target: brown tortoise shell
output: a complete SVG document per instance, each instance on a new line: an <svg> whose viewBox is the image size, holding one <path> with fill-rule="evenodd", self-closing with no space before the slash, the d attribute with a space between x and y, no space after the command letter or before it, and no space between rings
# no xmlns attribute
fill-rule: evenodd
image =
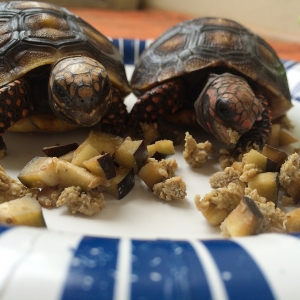
<svg viewBox="0 0 300 300"><path fill-rule="evenodd" d="M207 70L211 68L224 68L228 71L232 70L250 79L259 85L260 89L269 101L272 117L275 118L283 114L292 106L290 94L285 70L280 60L274 51L263 39L249 31L247 28L233 21L219 18L199 18L181 23L168 30L152 43L142 54L137 64L131 80L131 85L135 94L140 95L151 88L165 81L188 74L200 70Z"/></svg>
<svg viewBox="0 0 300 300"><path fill-rule="evenodd" d="M69 12L67 9L47 3L28 1L14 1L0 3L0 87L8 83L25 75L30 71L38 67L51 64L61 58L73 55L80 55L93 58L102 64L106 69L112 83L123 95L127 95L131 91L126 77L123 59L118 50L108 39L83 20Z"/></svg>

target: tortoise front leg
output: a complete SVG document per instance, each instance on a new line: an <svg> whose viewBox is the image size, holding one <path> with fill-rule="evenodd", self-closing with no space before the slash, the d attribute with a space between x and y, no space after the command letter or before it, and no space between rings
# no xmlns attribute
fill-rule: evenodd
<svg viewBox="0 0 300 300"><path fill-rule="evenodd" d="M118 90L114 89L112 91L112 98L111 105L108 111L101 120L99 124L101 128L101 130L118 135L123 135L123 131L124 132L129 119L129 113L128 113L126 105L124 103L124 98L120 93ZM95 126L98 127L98 125Z"/></svg>
<svg viewBox="0 0 300 300"><path fill-rule="evenodd" d="M147 122L151 123L156 121L159 115L168 114L172 114L176 112L182 105L184 101L184 83L181 79L177 79L172 81L167 82L155 87L148 91L138 99L133 108L130 114L130 118L133 120L139 120L143 122Z"/></svg>
<svg viewBox="0 0 300 300"><path fill-rule="evenodd" d="M32 106L29 93L28 83L23 79L18 79L0 88L0 133L1 137L0 144L0 158L3 158L6 154L6 147L2 137L3 133L16 122L27 115L32 109Z"/></svg>
<svg viewBox="0 0 300 300"><path fill-rule="evenodd" d="M265 144L270 134L272 125L272 120L269 107L268 102L262 95L256 95L257 99L259 99L263 105L264 109L261 115L261 118L254 123L251 129L242 135L239 139L237 143L235 148L235 152L239 153L243 153L249 149L255 147L261 150Z"/></svg>

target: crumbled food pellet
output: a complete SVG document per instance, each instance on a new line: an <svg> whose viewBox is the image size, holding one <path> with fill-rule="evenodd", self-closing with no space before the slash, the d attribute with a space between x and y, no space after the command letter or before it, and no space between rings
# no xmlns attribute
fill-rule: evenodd
<svg viewBox="0 0 300 300"><path fill-rule="evenodd" d="M286 230L288 233L296 232L300 232L300 208L297 208L286 214L286 220L285 224Z"/></svg>
<svg viewBox="0 0 300 300"><path fill-rule="evenodd" d="M300 184L299 159L300 157L298 153L294 153L294 154L289 155L287 159L282 165L280 169L279 180L280 185L283 187L288 196L292 197L294 203L298 203L300 200Z"/></svg>
<svg viewBox="0 0 300 300"><path fill-rule="evenodd" d="M283 195L282 194L281 203L283 206L287 206L297 204L297 201L296 203L293 197L285 196L287 195Z"/></svg>
<svg viewBox="0 0 300 300"><path fill-rule="evenodd" d="M261 173L261 170L257 168L257 166L256 165L251 163L252 164L245 164L243 168L243 172L240 177L240 180L244 182L248 182L250 178L251 178L258 174L259 173Z"/></svg>
<svg viewBox="0 0 300 300"><path fill-rule="evenodd" d="M165 178L170 178L174 176L176 171L178 167L178 165L175 159L161 159L163 160L158 161L158 163L163 170L167 173L167 177Z"/></svg>
<svg viewBox="0 0 300 300"><path fill-rule="evenodd" d="M236 131L230 128L227 131L229 138L230 136L230 141L228 141L232 144L236 144L238 140L240 137L239 133Z"/></svg>
<svg viewBox="0 0 300 300"><path fill-rule="evenodd" d="M56 207L56 204L61 193L63 189L63 188L59 186L49 187L42 188L38 194L37 199L39 201L40 205L47 208Z"/></svg>
<svg viewBox="0 0 300 300"><path fill-rule="evenodd" d="M184 159L185 159L187 163L191 165L191 167L196 168L200 168L207 160L208 156L212 151L213 150L212 145L209 141L207 141L203 143L197 143L193 137L187 131L185 138L185 148L183 152Z"/></svg>
<svg viewBox="0 0 300 300"><path fill-rule="evenodd" d="M2 166L0 166L0 203L23 197L24 196L29 196L33 198L36 198L38 193L38 189L32 188L28 188L25 186L20 182L19 181L12 178L7 174Z"/></svg>
<svg viewBox="0 0 300 300"><path fill-rule="evenodd" d="M225 187L231 182L235 179L239 178L241 171L232 166L224 169L224 171L220 171L215 173L215 174L210 177L209 181L212 188L216 188Z"/></svg>
<svg viewBox="0 0 300 300"><path fill-rule="evenodd" d="M227 167L229 167L236 161L235 159L231 154L229 150L230 149L225 148L221 148L219 151L219 162L222 170L223 170Z"/></svg>
<svg viewBox="0 0 300 300"><path fill-rule="evenodd" d="M199 199L198 195L195 198L195 203L198 210L202 212L203 216L213 225L220 225L231 211L239 204L244 194L245 184L238 179L234 179L225 187L214 189L203 197L203 199Z"/></svg>
<svg viewBox="0 0 300 300"><path fill-rule="evenodd" d="M256 202L256 204L261 212L268 221L269 221L265 229L265 231L269 231L284 232L285 228L284 224L286 219L286 214L277 207L277 209L272 201L269 201L265 203Z"/></svg>
<svg viewBox="0 0 300 300"><path fill-rule="evenodd" d="M253 190L247 187L245 189L245 196L247 196L256 202L266 203L267 201L267 199L266 198L259 195L257 191L257 189L253 189Z"/></svg>
<svg viewBox="0 0 300 300"><path fill-rule="evenodd" d="M281 167L279 179L281 186L286 187L291 184L292 181L294 181L298 180L300 176L299 171L299 154L295 153L291 155L289 155L287 160L283 163Z"/></svg>
<svg viewBox="0 0 300 300"><path fill-rule="evenodd" d="M66 206L72 214L79 212L84 214L88 216L91 216L97 213L104 208L105 203L103 193L82 192L81 188L77 186L71 186L73 187L68 187L64 189L58 199L56 204L58 207L62 205L66 205Z"/></svg>
<svg viewBox="0 0 300 300"><path fill-rule="evenodd" d="M183 200L187 194L186 193L186 185L180 176L175 176L173 177L168 179L162 182L158 183L153 186L153 190L154 194L158 196L161 199L166 201L179 200Z"/></svg>

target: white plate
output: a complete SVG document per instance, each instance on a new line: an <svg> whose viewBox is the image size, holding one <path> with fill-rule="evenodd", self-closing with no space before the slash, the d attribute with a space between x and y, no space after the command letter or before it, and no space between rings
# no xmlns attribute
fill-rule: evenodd
<svg viewBox="0 0 300 300"><path fill-rule="evenodd" d="M117 200L105 193L106 206L104 210L92 217L86 217L79 214L71 215L65 207L53 209L44 209L44 214L48 228L55 231L74 232L79 234L106 237L126 237L143 239L154 238L182 239L191 238L209 239L221 237L219 227L211 227L194 205L194 197L197 193L203 196L210 191L209 177L220 169L217 159L211 159L200 169L192 169L184 160L182 154L183 146L178 146L174 155L179 167L176 174L182 176L187 186L187 195L185 201L175 201L168 203L160 200L137 178L133 189L123 200ZM0 163L11 177L16 178L26 163L34 157L43 155L41 149L45 146L75 142L81 143L88 134L88 130L79 130L79 131L60 134L53 134L31 133L27 134L5 133L4 138L8 148L8 155ZM288 114L295 126L295 133L300 137L300 103L294 100L294 106ZM130 109L135 99L131 94L125 101ZM132 67L127 67L127 71L130 77L132 71ZM203 142L208 138L214 140L208 135L203 135Z"/></svg>

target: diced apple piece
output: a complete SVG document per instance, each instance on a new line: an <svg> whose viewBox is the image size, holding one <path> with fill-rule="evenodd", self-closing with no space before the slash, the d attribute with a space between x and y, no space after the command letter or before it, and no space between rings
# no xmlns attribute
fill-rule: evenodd
<svg viewBox="0 0 300 300"><path fill-rule="evenodd" d="M287 153L281 150L266 144L263 149L262 152L262 154L272 161L276 162L277 164L276 170L274 171L277 171L284 162L287 159L288 155Z"/></svg>
<svg viewBox="0 0 300 300"><path fill-rule="evenodd" d="M109 153L104 153L106 154L95 156L90 159L83 162L83 166L89 170L92 173L97 176L104 178L108 180L111 179L116 176L116 172L114 163L113 159Z"/></svg>
<svg viewBox="0 0 300 300"><path fill-rule="evenodd" d="M279 183L278 174L277 172L266 172L264 173L260 173L251 178L249 178L248 187L253 190L256 189L259 195L266 198L268 201L272 201L275 205L277 205L278 199Z"/></svg>
<svg viewBox="0 0 300 300"><path fill-rule="evenodd" d="M71 151L66 154L59 157L58 158L62 160L64 160L70 162L73 160L75 150L73 151Z"/></svg>
<svg viewBox="0 0 300 300"><path fill-rule="evenodd" d="M209 205L202 209L201 210L199 209L208 222L212 225L220 225L228 215L229 213L227 209L225 208L218 208L215 204L211 203Z"/></svg>
<svg viewBox="0 0 300 300"><path fill-rule="evenodd" d="M132 141L130 138L126 138L123 142L119 147L115 153L115 157L114 158L116 163L128 169L134 169L134 172L137 174L141 168L145 163L148 157L148 153L147 148L143 140Z"/></svg>
<svg viewBox="0 0 300 300"><path fill-rule="evenodd" d="M59 157L64 155L70 152L71 151L75 151L73 150L77 149L78 145L77 143L70 143L72 144L61 145L57 145L48 147L44 147L42 150L47 156L52 157Z"/></svg>
<svg viewBox="0 0 300 300"><path fill-rule="evenodd" d="M78 151L79 153L83 147L88 144L97 149L100 154L105 153L109 153L113 156L116 150L123 141L123 138L120 137L115 135L99 131L97 131L91 130L88 136L85 141L81 144L79 146L75 151L75 155L76 155Z"/></svg>
<svg viewBox="0 0 300 300"><path fill-rule="evenodd" d="M297 232L300 232L300 208L297 208L291 211L292 212L287 213L286 218L286 224L285 222L286 230L289 233Z"/></svg>
<svg viewBox="0 0 300 300"><path fill-rule="evenodd" d="M295 204L300 202L300 178L299 176L292 180L291 180L289 184L283 187L285 191L289 196L293 198Z"/></svg>
<svg viewBox="0 0 300 300"><path fill-rule="evenodd" d="M24 185L30 188L42 188L46 186L54 186L59 184L60 182L56 172L56 167L55 158L47 157L35 157L24 166L19 175L18 178Z"/></svg>
<svg viewBox="0 0 300 300"><path fill-rule="evenodd" d="M91 173L85 169L81 167L76 166L66 161L60 160L56 158L52 158L56 161L56 171L58 175L59 181L60 186L64 187L75 186L79 186L85 191L87 191L98 186L101 183L103 183L103 179Z"/></svg>
<svg viewBox="0 0 300 300"><path fill-rule="evenodd" d="M135 182L135 179L134 181L135 175L133 169L127 169L121 167L117 169L117 176L108 181L110 183L106 186L101 186L99 187L102 192L106 192L112 195L118 199L121 199L127 195L131 190L134 186Z"/></svg>
<svg viewBox="0 0 300 300"><path fill-rule="evenodd" d="M251 198L244 196L240 203L227 217L221 225L222 234L227 237L247 236L252 235L258 234L263 231L264 223L264 217L255 203Z"/></svg>
<svg viewBox="0 0 300 300"><path fill-rule="evenodd" d="M161 182L166 179L166 177L161 171L162 169L160 165L157 161L151 161L147 163L140 169L138 175L145 183L151 190L155 184Z"/></svg>
<svg viewBox="0 0 300 300"><path fill-rule="evenodd" d="M174 148L173 141L169 140L160 140L152 144L147 146L148 153L148 157L153 157L157 159L162 159L169 155L171 155L175 154L175 150Z"/></svg>
<svg viewBox="0 0 300 300"><path fill-rule="evenodd" d="M264 155L257 151L257 150L252 149L247 153L245 154L243 158L243 162L246 164L255 164L258 168L262 170L262 172L269 172L275 171L277 167L277 163L269 159Z"/></svg>
<svg viewBox="0 0 300 300"><path fill-rule="evenodd" d="M299 141L299 139L291 132L285 128L281 128L279 132L279 145L282 146L291 144Z"/></svg>
<svg viewBox="0 0 300 300"><path fill-rule="evenodd" d="M90 145L91 144L87 144L81 148L80 149L80 150L74 152L74 155L72 160L71 163L77 166L82 167L83 167L83 162L91 158L99 155L100 154L97 149Z"/></svg>
<svg viewBox="0 0 300 300"><path fill-rule="evenodd" d="M281 127L280 124L272 124L271 131L267 141L267 145L268 144L274 147L278 147L279 145L279 132Z"/></svg>
<svg viewBox="0 0 300 300"><path fill-rule="evenodd" d="M15 226L16 225L30 226L41 227L46 227L46 224L43 215L41 206L37 200L28 196L24 196L24 197L13 200L0 204L0 224L11 225Z"/></svg>

